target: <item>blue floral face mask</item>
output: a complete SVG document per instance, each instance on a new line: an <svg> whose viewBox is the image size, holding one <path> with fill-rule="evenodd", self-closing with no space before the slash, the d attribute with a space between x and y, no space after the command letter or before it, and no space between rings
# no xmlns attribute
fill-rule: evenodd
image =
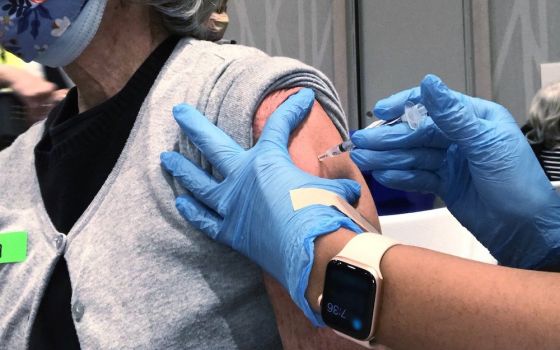
<svg viewBox="0 0 560 350"><path fill-rule="evenodd" d="M97 30L102 17L107 0L0 0L0 45L7 50L27 61L36 61L53 67L66 65L79 56L90 42Z"/></svg>

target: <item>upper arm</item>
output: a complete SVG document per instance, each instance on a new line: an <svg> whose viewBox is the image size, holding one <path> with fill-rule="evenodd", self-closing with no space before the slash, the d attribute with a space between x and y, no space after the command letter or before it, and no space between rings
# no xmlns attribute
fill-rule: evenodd
<svg viewBox="0 0 560 350"><path fill-rule="evenodd" d="M326 178L348 178L359 182L362 187L361 197L356 204L357 209L379 230L379 222L375 206L366 184L358 169L346 154L320 162L318 156L331 146L342 142L342 137L320 104L316 100L309 116L303 122L291 135L289 146L289 152L294 163L303 170L311 174ZM282 340L285 349L331 348L344 349L361 349L357 345L337 336L328 329L315 329L293 302L278 282L269 277L265 276L265 285L275 312L277 323ZM280 104L299 89L277 91L267 96L258 109L253 122L253 134L255 141L259 138L268 118Z"/></svg>
<svg viewBox="0 0 560 350"><path fill-rule="evenodd" d="M338 131L321 105L316 100L309 115L303 122L291 135L289 146L289 152L295 165L308 173L325 178L338 179L343 178L352 179L360 183L362 187L361 197L356 205L357 209L379 230L379 221L373 200L366 184L359 170L351 160L348 154L344 154L337 157L327 159L322 162L318 161L318 156L330 147L343 141ZM254 140L258 139L268 118L280 104L299 89L298 88L275 92L266 97L258 109L253 122L253 130Z"/></svg>

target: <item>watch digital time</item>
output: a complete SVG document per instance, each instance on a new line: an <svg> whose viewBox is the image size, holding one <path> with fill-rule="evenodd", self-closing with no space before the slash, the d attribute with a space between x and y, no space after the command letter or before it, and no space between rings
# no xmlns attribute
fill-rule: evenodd
<svg viewBox="0 0 560 350"><path fill-rule="evenodd" d="M362 233L350 240L347 244L329 263L327 267L323 292L319 300L321 307L321 315L325 323L338 334L366 347L373 348L376 331L378 327L378 319L382 296L382 285L383 279L380 269L380 261L387 250L398 243L387 237L374 233Z"/></svg>

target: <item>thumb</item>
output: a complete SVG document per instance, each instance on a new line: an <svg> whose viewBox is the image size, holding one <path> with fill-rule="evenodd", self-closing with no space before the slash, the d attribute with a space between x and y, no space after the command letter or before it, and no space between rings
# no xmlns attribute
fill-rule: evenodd
<svg viewBox="0 0 560 350"><path fill-rule="evenodd" d="M421 81L421 92L422 98L429 115L442 132L453 141L462 146L467 146L473 138L475 138L482 132L483 126L480 120L477 116L467 96L461 94L457 92L450 90L440 78L434 75L428 75Z"/></svg>
<svg viewBox="0 0 560 350"><path fill-rule="evenodd" d="M411 89L402 91L383 99L378 101L374 107L373 112L375 116L381 119L388 120L396 118L400 116L404 113L404 107L405 103L409 101L415 104L420 102L420 88L416 87Z"/></svg>
<svg viewBox="0 0 560 350"><path fill-rule="evenodd" d="M297 93L291 96L283 103L276 110L271 116L267 122L264 129L259 142L264 141L271 141L276 144L286 147L289 140L290 134L308 115L314 103L314 92L310 89L304 88Z"/></svg>

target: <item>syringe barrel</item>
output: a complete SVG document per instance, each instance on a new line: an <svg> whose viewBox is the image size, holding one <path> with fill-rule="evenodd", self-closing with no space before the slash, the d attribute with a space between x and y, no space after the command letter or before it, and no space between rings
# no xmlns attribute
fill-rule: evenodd
<svg viewBox="0 0 560 350"><path fill-rule="evenodd" d="M400 118L410 126L410 128L414 130L418 128L420 124L427 116L427 112L426 107L419 103L414 105L411 101L407 101L405 105L405 110L403 116Z"/></svg>

